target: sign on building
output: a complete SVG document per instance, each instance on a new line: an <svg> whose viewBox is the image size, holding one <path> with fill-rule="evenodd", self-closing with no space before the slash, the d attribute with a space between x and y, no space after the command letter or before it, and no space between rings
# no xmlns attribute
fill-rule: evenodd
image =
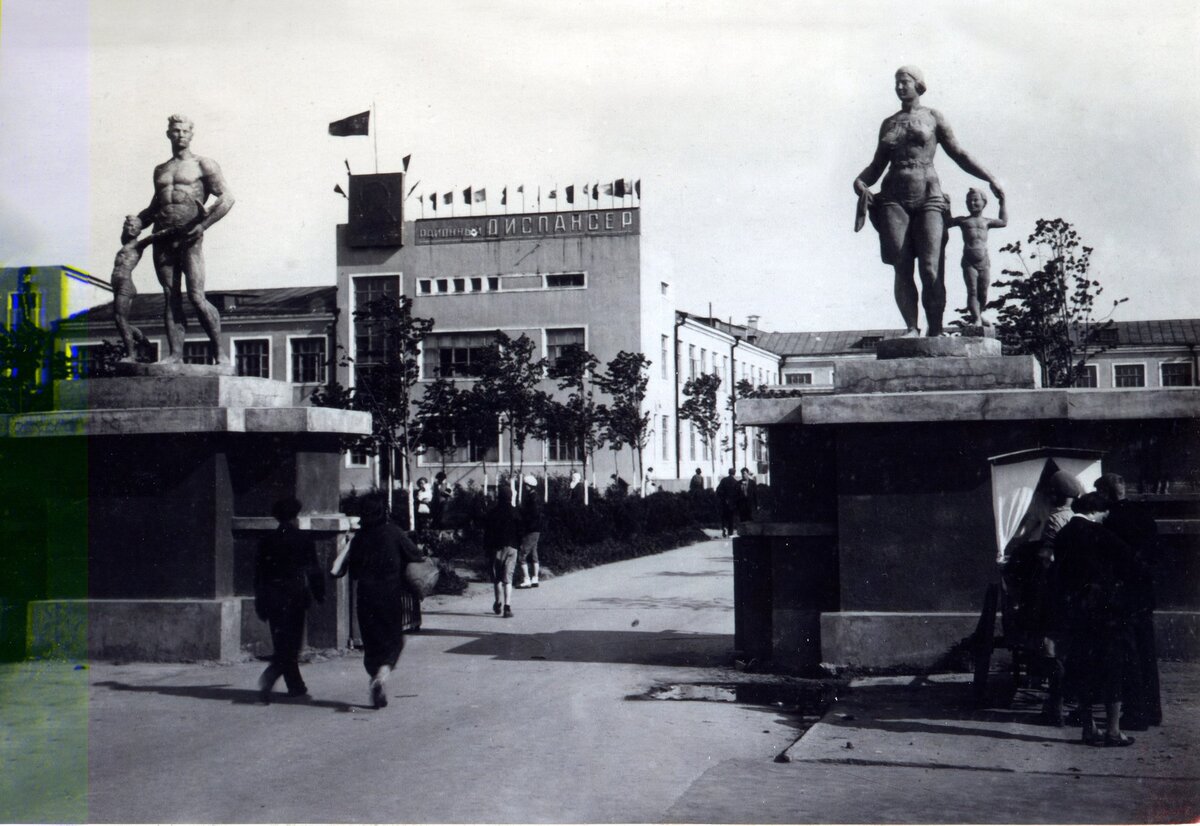
<svg viewBox="0 0 1200 826"><path fill-rule="evenodd" d="M435 244L509 240L533 238L555 238L636 235L640 233L640 213L638 207L579 211L428 219L417 220L415 243L420 244Z"/></svg>
<svg viewBox="0 0 1200 826"><path fill-rule="evenodd" d="M352 247L402 246L404 186L404 173L351 175L349 194L349 219L347 233L347 244Z"/></svg>

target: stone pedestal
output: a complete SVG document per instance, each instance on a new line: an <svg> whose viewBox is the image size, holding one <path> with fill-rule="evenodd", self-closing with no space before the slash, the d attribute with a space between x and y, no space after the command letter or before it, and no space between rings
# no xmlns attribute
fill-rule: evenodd
<svg viewBox="0 0 1200 826"><path fill-rule="evenodd" d="M27 561L36 571L27 585L30 605L26 632L32 651L131 659L224 659L236 654L246 636L243 600L252 593L254 555L259 537L276 525L269 515L272 503L289 494L304 502L302 525L313 532L322 561L328 564L349 521L338 514L340 437L370 432L370 416L361 412L291 406L291 386L264 379L211 376L149 376L65 382L56 387L57 411L0 420L7 456L25 470L28 485L14 485L6 474L7 494L23 503L30 516ZM343 620L335 606L331 615L313 612L309 640L335 646ZM80 616L86 616L86 634L72 633Z"/></svg>
<svg viewBox="0 0 1200 826"><path fill-rule="evenodd" d="M1104 452L1103 468L1136 480L1147 463L1174 468L1181 479L1200 463L1200 387L1166 388L1127 392L1087 389L1038 389L1036 361L991 354L999 345L992 339L903 339L880 343L884 359L838 365L834 393L811 393L794 398L738 400L738 423L768 428L774 510L771 523L734 542L735 559L754 574L734 594L756 604L736 604L739 648L786 671L802 671L823 662L871 668L929 667L973 631L987 585L998 580L989 457L1037 447L1085 448ZM1200 658L1200 497L1194 497L1170 515L1157 499L1146 500L1161 520L1162 549L1158 577L1160 648L1188 658Z"/></svg>

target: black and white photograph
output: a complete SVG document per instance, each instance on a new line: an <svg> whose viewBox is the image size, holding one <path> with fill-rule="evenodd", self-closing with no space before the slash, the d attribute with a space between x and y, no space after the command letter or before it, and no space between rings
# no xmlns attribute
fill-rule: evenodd
<svg viewBox="0 0 1200 826"><path fill-rule="evenodd" d="M0 13L0 823L681 823L1174 824L1200 821L1200 309L1193 216L1200 215L1200 6L1195 1L713 0L8 0Z"/></svg>

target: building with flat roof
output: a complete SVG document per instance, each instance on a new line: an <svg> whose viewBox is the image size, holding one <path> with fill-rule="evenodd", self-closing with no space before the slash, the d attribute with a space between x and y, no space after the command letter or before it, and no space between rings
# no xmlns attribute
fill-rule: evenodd
<svg viewBox="0 0 1200 826"><path fill-rule="evenodd" d="M347 343L352 362L339 369L339 382L351 387L362 362L356 354L369 348L369 327L354 320L354 309L381 295L405 295L412 299L414 316L435 319L432 334L422 343L421 380L443 376L470 381L472 359L502 331L511 337L528 336L535 344L534 358L553 358L565 345L580 344L597 357L602 367L623 351L644 354L650 363L645 408L650 415L649 441L642 457L648 474L658 481L687 478L698 464L711 474L727 464L739 443L758 444L756 433L735 435L729 423L711 452L678 415L682 384L696 372L717 373L727 394L718 402L727 418L729 379L743 369L771 384L777 380L778 358L757 346L735 347L736 336L676 310L672 284L644 268L641 250L641 213L637 206L573 211L423 219L404 223L401 247L355 247L347 243L347 227L337 229L338 339ZM483 474L508 452L500 437L476 435L446 462L452 481ZM553 441L527 443L523 462L553 475L565 475L581 461L576 448ZM631 449L596 452L594 472L601 488L614 473L633 481L637 473ZM417 470L442 468L442 456L420 455ZM359 488L370 481L365 466L360 479L352 477ZM546 380L542 389L554 391L554 384Z"/></svg>

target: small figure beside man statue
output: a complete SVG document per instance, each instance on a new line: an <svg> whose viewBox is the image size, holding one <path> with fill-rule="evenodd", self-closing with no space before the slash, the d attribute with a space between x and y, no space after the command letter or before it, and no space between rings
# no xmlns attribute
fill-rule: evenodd
<svg viewBox="0 0 1200 826"><path fill-rule="evenodd" d="M220 343L220 316L205 296L204 232L230 211L235 201L225 182L219 165L212 159L192 154L190 147L194 125L185 115L170 115L166 134L172 145L172 157L153 169L154 194L149 205L138 214L126 216L122 236L122 249L117 253L112 276L115 321L125 349L124 362L136 362L136 342L145 337L128 322L135 289L131 276L146 246L152 244L152 260L165 297L164 321L169 352L159 363L182 364L186 320L183 307L184 288L210 341L216 364L228 366L232 362ZM144 238L137 237L152 223L154 231Z"/></svg>

